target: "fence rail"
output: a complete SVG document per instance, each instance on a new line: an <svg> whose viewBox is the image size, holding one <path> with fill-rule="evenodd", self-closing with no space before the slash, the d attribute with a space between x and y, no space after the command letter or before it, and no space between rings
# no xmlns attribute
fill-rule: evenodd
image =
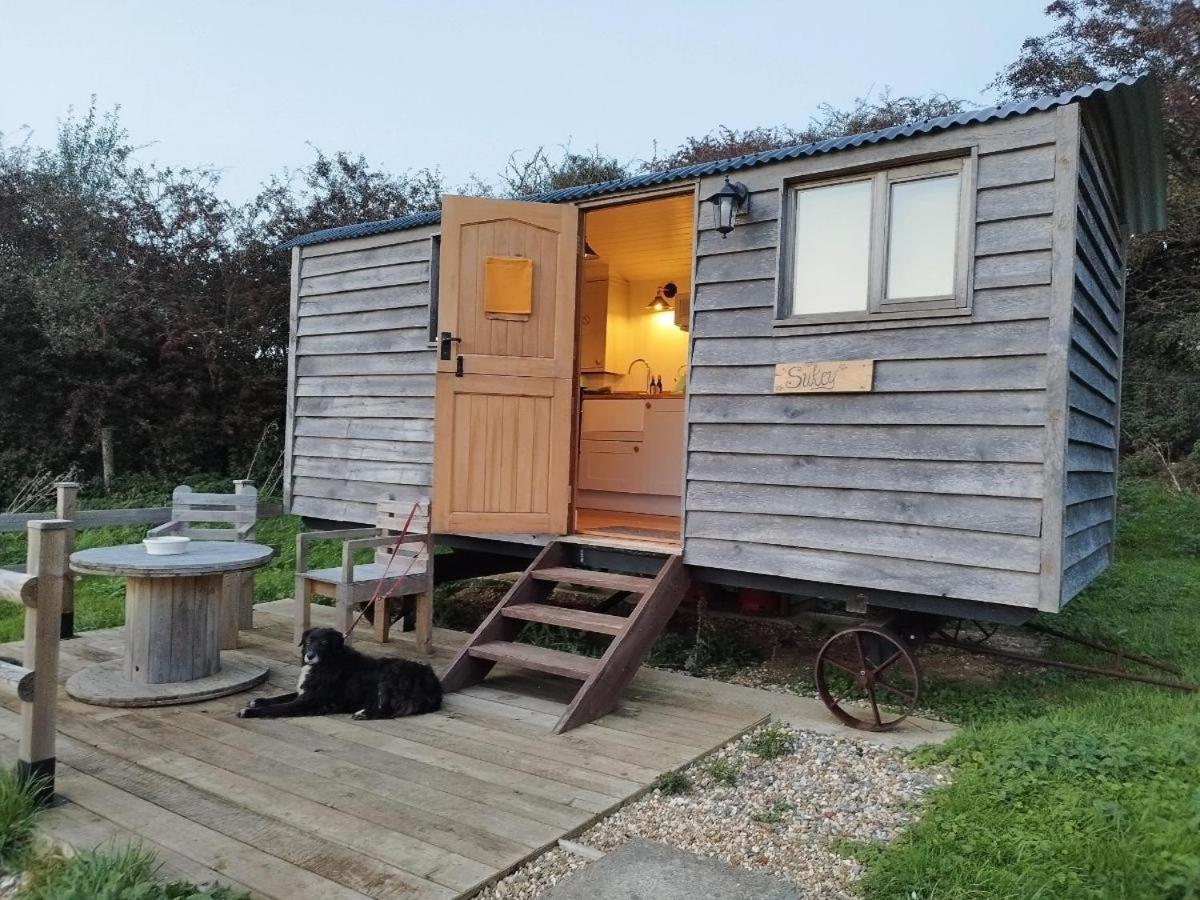
<svg viewBox="0 0 1200 900"><path fill-rule="evenodd" d="M75 515L66 518L73 518L77 528L130 525L158 525L171 520L172 507L166 506L152 508L79 510ZM23 531L31 521L56 517L56 513L51 511L38 513L0 514L0 533ZM278 501L263 501L258 504L258 518L271 518L283 515L282 503Z"/></svg>

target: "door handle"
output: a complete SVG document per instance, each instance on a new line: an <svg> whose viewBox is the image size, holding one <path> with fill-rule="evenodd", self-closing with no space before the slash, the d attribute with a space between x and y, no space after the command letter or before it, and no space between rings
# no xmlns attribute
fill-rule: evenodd
<svg viewBox="0 0 1200 900"><path fill-rule="evenodd" d="M439 341L440 347L440 356L441 360L448 361L451 357L451 343L461 343L461 337L453 336L451 332L445 331L440 333Z"/></svg>

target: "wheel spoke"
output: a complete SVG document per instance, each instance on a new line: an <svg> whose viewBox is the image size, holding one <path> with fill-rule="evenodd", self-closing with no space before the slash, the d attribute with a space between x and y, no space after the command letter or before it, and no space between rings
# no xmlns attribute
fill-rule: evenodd
<svg viewBox="0 0 1200 900"><path fill-rule="evenodd" d="M858 656L861 667L864 671L868 669L862 636L861 632L855 631L854 636L856 644Z"/></svg>
<svg viewBox="0 0 1200 900"><path fill-rule="evenodd" d="M868 687L866 691L874 717L876 725L881 727L882 723L882 719L876 699L875 694L874 687Z"/></svg>
<svg viewBox="0 0 1200 900"><path fill-rule="evenodd" d="M882 680L878 680L875 685L905 699L911 704L915 704L916 700L916 693L908 693Z"/></svg>
<svg viewBox="0 0 1200 900"><path fill-rule="evenodd" d="M899 648L896 652L874 670L873 675L880 675L904 655L904 651Z"/></svg>
<svg viewBox="0 0 1200 900"><path fill-rule="evenodd" d="M829 657L825 657L822 661L823 663L857 678L858 670L851 666L846 665Z"/></svg>

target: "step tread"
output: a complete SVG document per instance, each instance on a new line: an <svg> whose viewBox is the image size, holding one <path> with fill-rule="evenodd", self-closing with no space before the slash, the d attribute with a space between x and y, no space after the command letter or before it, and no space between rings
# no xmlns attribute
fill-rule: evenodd
<svg viewBox="0 0 1200 900"><path fill-rule="evenodd" d="M516 604L502 608L502 614L506 617L525 621L541 623L601 634L617 635L623 632L628 622L627 618L593 611L569 608L537 603L533 604Z"/></svg>
<svg viewBox="0 0 1200 900"><path fill-rule="evenodd" d="M540 671L585 681L597 667L600 660L541 647L504 641L492 641L469 647L468 654L473 657L490 660L522 668Z"/></svg>
<svg viewBox="0 0 1200 900"><path fill-rule="evenodd" d="M637 576L566 567L548 567L548 568L533 570L530 574L535 580L567 583L579 586L597 587L643 594L647 593L653 585L653 579Z"/></svg>

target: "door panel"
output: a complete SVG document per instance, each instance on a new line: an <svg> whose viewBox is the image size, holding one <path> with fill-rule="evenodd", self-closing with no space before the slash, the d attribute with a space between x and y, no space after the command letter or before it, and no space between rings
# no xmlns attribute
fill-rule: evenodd
<svg viewBox="0 0 1200 900"><path fill-rule="evenodd" d="M578 212L573 206L449 197L443 199L439 329L459 338L447 360L439 357L436 387L433 518L435 530L447 533L566 533L568 518L574 367L575 294L578 263ZM530 314L489 312L485 307L485 273L488 257L521 258L533 260Z"/></svg>

